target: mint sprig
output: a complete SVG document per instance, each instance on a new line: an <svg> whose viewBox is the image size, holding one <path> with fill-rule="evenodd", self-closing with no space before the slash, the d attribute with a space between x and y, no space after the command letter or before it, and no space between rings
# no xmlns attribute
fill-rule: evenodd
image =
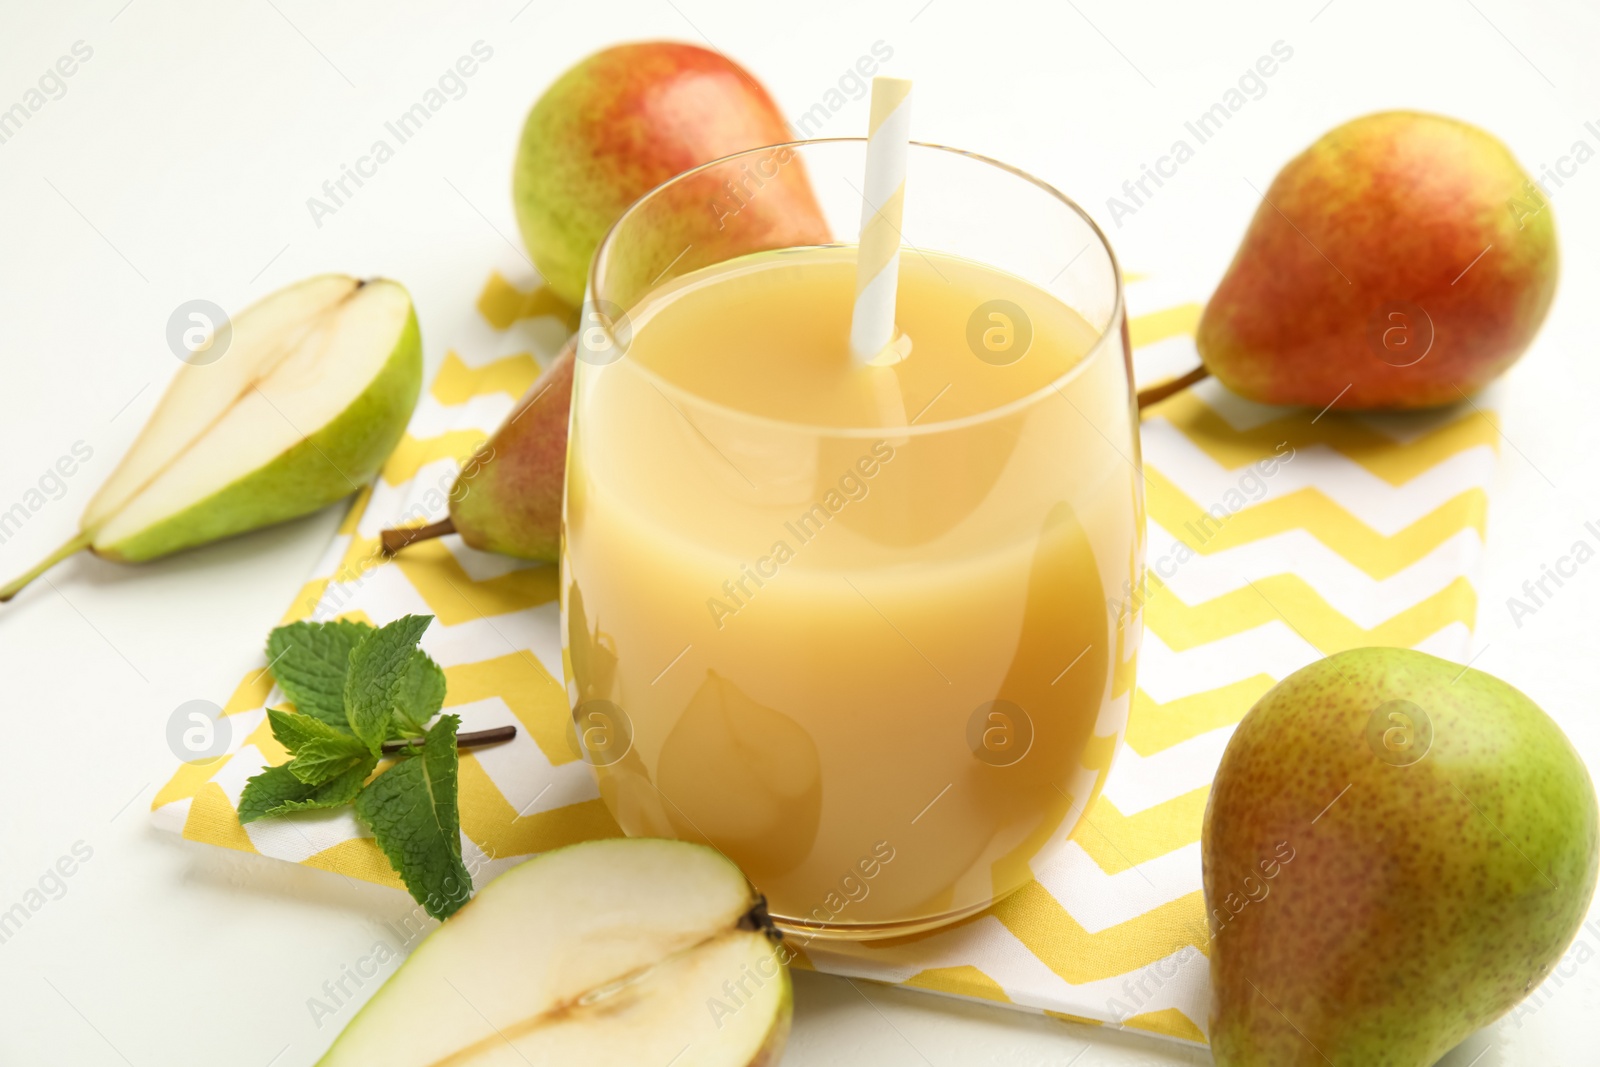
<svg viewBox="0 0 1600 1067"><path fill-rule="evenodd" d="M442 668L416 646L433 617L407 615L380 628L357 622L295 623L274 630L267 641L269 670L296 710L270 709L269 728L293 758L248 779L237 809L241 823L298 811L352 806L415 899L435 918L445 919L469 899L472 881L462 862L458 804L458 716L445 715L429 726L443 706L446 684ZM384 758L394 758L395 765L368 780ZM407 742L397 751L385 752L385 742Z"/></svg>

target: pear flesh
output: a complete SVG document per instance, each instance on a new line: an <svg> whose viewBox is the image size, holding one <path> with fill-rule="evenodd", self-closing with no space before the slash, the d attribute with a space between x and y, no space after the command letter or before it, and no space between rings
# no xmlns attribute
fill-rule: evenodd
<svg viewBox="0 0 1600 1067"><path fill-rule="evenodd" d="M1207 806L1202 841L1203 879L1211 929L1212 1009L1209 1036L1218 1067L1428 1067L1469 1034L1507 1012L1547 976L1579 928L1597 884L1597 807L1593 785L1580 757L1556 724L1524 694L1492 676L1408 649L1370 648L1339 653L1290 675L1250 709L1228 744Z"/></svg>
<svg viewBox="0 0 1600 1067"><path fill-rule="evenodd" d="M472 902L431 935L359 1012L321 1061L322 1067L381 1064L391 1067L532 1067L669 1064L679 1067L744 1067L777 1064L791 1016L791 988L779 947L761 927L761 905L740 870L714 850L684 842L648 839L605 839L552 851L509 870L483 889Z"/></svg>
<svg viewBox="0 0 1600 1067"><path fill-rule="evenodd" d="M232 324L230 345L214 363L181 367L134 444L86 508L79 535L38 568L0 590L5 600L52 563L84 547L110 560L140 562L315 511L360 489L398 443L420 391L422 369L420 338L410 295L397 282L326 274L276 292L238 315Z"/></svg>

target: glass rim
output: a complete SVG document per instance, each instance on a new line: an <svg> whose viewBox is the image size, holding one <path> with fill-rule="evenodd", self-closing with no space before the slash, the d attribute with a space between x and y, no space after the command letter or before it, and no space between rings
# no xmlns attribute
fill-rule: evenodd
<svg viewBox="0 0 1600 1067"><path fill-rule="evenodd" d="M1113 297L1109 318L1083 357L1058 376L1029 393L992 408L955 418L918 425L878 426L812 424L750 412L704 397L666 378L635 360L631 368L657 388L672 392L699 408L727 418L814 436L872 439L891 435L898 439L955 431L1002 419L1032 406L1049 393L1063 387L1103 357L1112 340L1120 341L1126 316L1124 278L1114 249L1104 231L1079 203L1050 184L1017 167L976 152L936 143L910 140L912 148L939 151L985 164L1029 183L1056 200L1085 223L1107 258L1112 275ZM714 167L773 151L839 144L866 145L866 137L833 137L790 141L743 150L690 168L655 186L630 204L602 236L587 273L586 305L604 297L599 291L599 282L617 233L643 208L666 189ZM602 314L599 324L611 344L618 345L611 321ZM808 247L840 247L848 241ZM645 292L655 292L660 287L653 281Z"/></svg>

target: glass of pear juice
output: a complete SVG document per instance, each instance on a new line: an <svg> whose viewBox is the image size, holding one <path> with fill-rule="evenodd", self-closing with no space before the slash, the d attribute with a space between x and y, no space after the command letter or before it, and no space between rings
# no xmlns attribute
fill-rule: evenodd
<svg viewBox="0 0 1600 1067"><path fill-rule="evenodd" d="M744 152L686 173L641 198L614 226L595 255L580 333L566 479L561 584L564 661L577 749L594 768L603 800L626 834L707 842L737 863L766 898L778 926L807 938L864 939L915 933L971 915L1025 884L1063 845L1105 780L1127 717L1142 619L1126 593L1141 583L1145 532L1137 424L1120 275L1106 238L1079 207L1047 185L999 162L943 147L910 146L896 305L901 363L868 367L849 353L856 247L842 240L859 226L865 141L841 138Z"/></svg>

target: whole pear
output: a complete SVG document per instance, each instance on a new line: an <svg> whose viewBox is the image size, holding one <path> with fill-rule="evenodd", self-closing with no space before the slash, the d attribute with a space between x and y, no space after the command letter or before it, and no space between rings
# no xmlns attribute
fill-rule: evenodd
<svg viewBox="0 0 1600 1067"><path fill-rule="evenodd" d="M532 385L493 435L463 465L449 496L449 517L428 525L384 530L381 539L384 551L391 554L414 542L456 532L472 548L538 561L553 562L558 559L569 416L576 346L571 340Z"/></svg>
<svg viewBox="0 0 1600 1067"><path fill-rule="evenodd" d="M569 344L533 385L491 439L465 465L451 494L450 513L455 530L474 548L549 562L558 559L568 424L576 347Z"/></svg>
<svg viewBox="0 0 1600 1067"><path fill-rule="evenodd" d="M1338 653L1292 674L1261 698L1241 722L1225 751L1205 813L1202 848L1205 892L1212 932L1210 1042L1219 1067L1428 1067L1469 1034L1510 1010L1546 976L1582 922L1596 884L1597 810L1593 785L1580 757L1555 723L1523 693L1489 675L1408 649L1370 648Z"/></svg>
<svg viewBox="0 0 1600 1067"><path fill-rule="evenodd" d="M1553 214L1542 193L1499 139L1463 121L1417 112L1395 111L1368 115L1331 130L1285 166L1267 190L1232 263L1204 312L1196 340L1205 367L1232 390L1256 402L1350 409L1411 409L1454 403L1479 391L1523 354L1546 316L1556 286L1559 260Z"/></svg>
<svg viewBox="0 0 1600 1067"><path fill-rule="evenodd" d="M582 301L589 264L604 234L631 204L651 189L686 170L734 153L797 139L768 94L750 73L717 52L676 42L644 42L611 47L586 58L557 79L532 107L524 126L513 173L513 198L523 239L545 283L575 307ZM802 168L785 164L775 169L775 176L754 178L743 190L739 232L725 231L725 240L745 244L744 251L827 242L829 234ZM719 181L683 204L684 211L707 212L728 195ZM705 226L696 219L697 254L712 262L729 257L706 245ZM661 266L680 255L684 241L661 250ZM663 240L670 238L669 227L656 227Z"/></svg>
<svg viewBox="0 0 1600 1067"><path fill-rule="evenodd" d="M748 72L724 57L693 45L649 41L606 49L581 62L559 78L532 108L524 128L514 174L514 199L525 242L549 289L576 307L583 299L590 261L607 230L637 198L678 174L727 155L792 140L787 124L764 89ZM472 547L538 561L557 560L574 354L570 343L486 444L464 466L450 497L450 517L425 526L383 531L382 545L391 554L413 542L454 532ZM831 235L799 158L781 149L752 169L708 171L686 179L651 205L651 248L630 247L624 257L634 277L615 289L641 294L674 265L685 269L771 248L828 243Z"/></svg>

